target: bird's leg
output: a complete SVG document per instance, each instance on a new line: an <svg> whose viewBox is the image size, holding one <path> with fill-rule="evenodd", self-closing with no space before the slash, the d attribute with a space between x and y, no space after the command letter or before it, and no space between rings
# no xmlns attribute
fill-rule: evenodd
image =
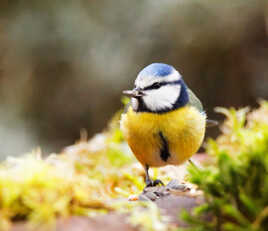
<svg viewBox="0 0 268 231"><path fill-rule="evenodd" d="M164 185L162 181L158 179L154 180L151 180L150 176L149 175L149 167L147 164L145 167L146 178L145 179L146 187L153 187L159 185Z"/></svg>
<svg viewBox="0 0 268 231"><path fill-rule="evenodd" d="M146 187L154 186L152 185L153 183L151 179L150 180L149 171L149 167L147 164L145 167L145 172L146 176L145 179Z"/></svg>

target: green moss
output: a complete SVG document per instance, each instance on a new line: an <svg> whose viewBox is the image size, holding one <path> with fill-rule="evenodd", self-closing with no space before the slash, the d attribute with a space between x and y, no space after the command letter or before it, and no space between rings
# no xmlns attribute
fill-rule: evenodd
<svg viewBox="0 0 268 231"><path fill-rule="evenodd" d="M130 151L119 128L119 120L121 112L118 112L110 122L107 130L89 141L84 139L76 144L67 148L60 154L54 154L42 159L40 150L36 150L19 158L9 158L0 164L0 230L8 229L13 222L23 220L35 225L46 224L53 224L57 217L67 217L72 215L89 216L94 216L112 212L125 213L129 215L128 222L145 230L167 230L168 226L165 222L165 217L160 216L159 210L155 204L142 202L128 202L126 198L140 193L144 187L144 171ZM218 108L217 110L225 114L227 118L222 127L222 135L215 140L208 140L207 151L211 156L213 164L200 169L194 166L189 166L189 179L199 187L204 193L206 203L194 210L191 215L186 212L182 213L182 218L191 225L188 230L221 231L225 230L258 231L265 231L268 224L268 102L261 102L261 107L249 113L249 109L231 110ZM164 182L170 178L154 168L153 176L159 176ZM205 220L209 217L210 221Z"/></svg>
<svg viewBox="0 0 268 231"><path fill-rule="evenodd" d="M11 224L17 221L26 221L32 225L53 225L57 217L67 217L72 215L89 216L94 216L103 214L113 211L128 213L130 217L129 222L136 225L140 225L146 230L153 230L155 216L151 218L147 216L147 223L143 225L140 213L134 212L137 210L156 214L160 211L149 203L129 202L126 198L140 193L144 187L144 170L137 162L135 158L124 141L119 125L120 112L114 116L108 127L108 130L89 141L84 139L76 144L67 148L60 154L52 154L45 158L41 158L41 151L37 150L18 158L11 157L0 164L0 230L4 230L9 228ZM160 214L157 225L160 227L167 227L161 220ZM126 209L120 209L115 199L120 199L124 198L123 202L120 202L120 206Z"/></svg>
<svg viewBox="0 0 268 231"><path fill-rule="evenodd" d="M189 168L189 177L191 182L197 184L204 193L206 199L206 203L200 207L196 208L192 214L185 212L182 215L183 219L189 223L190 227L184 230L198 231L199 230L223 231L227 230L238 231L261 231L268 230L268 129L268 106L267 102L261 102L261 107L253 112L249 112L248 108L239 110L229 109L217 109L217 111L222 112L227 118L222 127L223 134L215 140L210 140L207 146L207 150L215 161L215 165L206 167L201 169L191 166ZM208 217L210 221L205 221L203 217Z"/></svg>

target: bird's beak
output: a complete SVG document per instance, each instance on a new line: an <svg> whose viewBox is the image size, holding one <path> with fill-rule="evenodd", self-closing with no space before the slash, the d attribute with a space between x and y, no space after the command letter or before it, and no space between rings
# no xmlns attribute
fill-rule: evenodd
<svg viewBox="0 0 268 231"><path fill-rule="evenodd" d="M123 94L130 97L138 98L146 95L145 94L143 91L135 89L132 90L125 90L124 89Z"/></svg>

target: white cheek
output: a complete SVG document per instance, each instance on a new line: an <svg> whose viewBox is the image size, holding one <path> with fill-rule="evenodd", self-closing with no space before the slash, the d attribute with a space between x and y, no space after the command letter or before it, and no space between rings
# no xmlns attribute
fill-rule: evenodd
<svg viewBox="0 0 268 231"><path fill-rule="evenodd" d="M146 91L146 96L143 97L144 102L149 109L153 111L167 109L171 109L173 105L179 97L180 93L181 86L179 85L168 85L166 86L162 86L161 88L154 90Z"/></svg>

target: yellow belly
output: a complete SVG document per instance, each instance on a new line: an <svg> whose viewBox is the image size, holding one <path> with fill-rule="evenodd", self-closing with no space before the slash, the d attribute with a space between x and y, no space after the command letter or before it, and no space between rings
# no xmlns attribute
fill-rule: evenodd
<svg viewBox="0 0 268 231"><path fill-rule="evenodd" d="M202 143L204 138L206 123L206 116L198 111L194 106L186 106L170 112L161 114L149 113L145 112L139 113L134 112L131 106L128 110L127 113L122 115L121 122L121 128L126 139L132 151L141 164L155 167L163 166L169 164L177 165L180 164L192 156L198 150ZM163 143L159 135L160 131L166 139L170 155L165 161L161 158L160 154Z"/></svg>

